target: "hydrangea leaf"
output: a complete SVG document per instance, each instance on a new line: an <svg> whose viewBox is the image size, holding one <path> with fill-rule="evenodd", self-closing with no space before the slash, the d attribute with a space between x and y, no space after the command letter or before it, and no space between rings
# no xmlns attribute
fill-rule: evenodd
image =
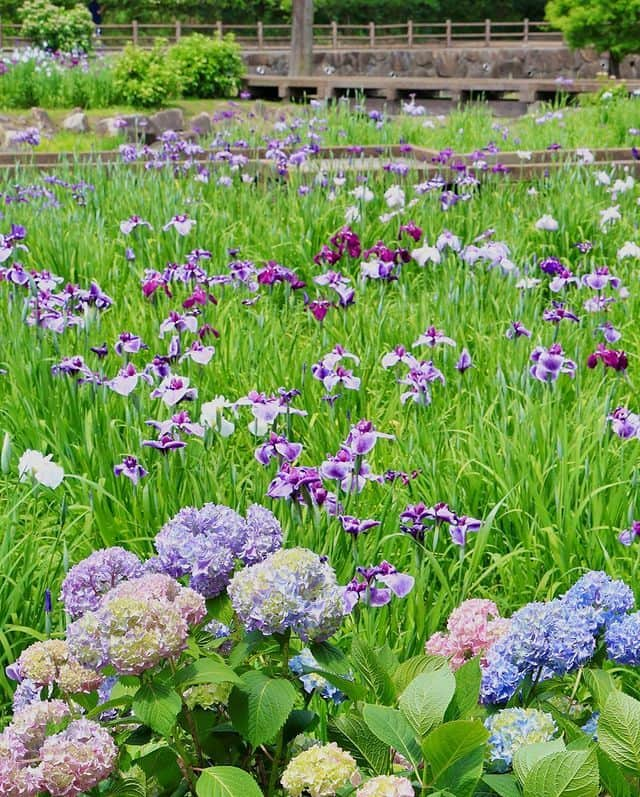
<svg viewBox="0 0 640 797"><path fill-rule="evenodd" d="M295 704L296 692L292 684L284 679L273 679L257 671L250 671L241 676L241 683L234 687L229 698L229 712L234 727L255 747L272 740L284 725Z"/></svg>
<svg viewBox="0 0 640 797"><path fill-rule="evenodd" d="M157 679L140 687L133 700L133 709L137 717L145 724L161 735L166 736L170 735L182 706L182 702L178 693L167 684Z"/></svg>
<svg viewBox="0 0 640 797"><path fill-rule="evenodd" d="M534 766L540 759L557 752L561 752L565 750L565 745L562 739L555 739L545 742L537 742L523 745L516 750L513 756L513 769L521 784L524 784L529 773Z"/></svg>
<svg viewBox="0 0 640 797"><path fill-rule="evenodd" d="M600 787L598 765L595 751L564 751L545 756L535 763L524 782L524 797L597 797Z"/></svg>
<svg viewBox="0 0 640 797"><path fill-rule="evenodd" d="M236 767L224 766L206 768L202 773L196 785L196 794L200 797L239 797L262 797L262 793L255 781L248 773Z"/></svg>
<svg viewBox="0 0 640 797"><path fill-rule="evenodd" d="M447 668L441 668L434 671L422 673L415 678L404 691L399 699L399 705L402 712L418 736L423 737L433 728L443 721L446 710L452 699L456 688L456 680L452 672Z"/></svg>
<svg viewBox="0 0 640 797"><path fill-rule="evenodd" d="M629 696L619 691L614 691L609 694L598 722L598 737L601 748L612 760L626 772L637 776L640 775L640 702Z"/></svg>
<svg viewBox="0 0 640 797"><path fill-rule="evenodd" d="M431 769L435 788L451 790L457 797L471 797L481 777L486 750L486 744L489 734L482 722L475 720L458 720L441 725L431 732L424 741L422 747L425 758Z"/></svg>

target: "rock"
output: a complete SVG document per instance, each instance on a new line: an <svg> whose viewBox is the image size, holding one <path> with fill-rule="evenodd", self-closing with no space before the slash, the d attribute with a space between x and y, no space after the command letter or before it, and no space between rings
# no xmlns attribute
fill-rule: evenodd
<svg viewBox="0 0 640 797"><path fill-rule="evenodd" d="M98 120L95 125L95 134L102 137L114 137L118 135L122 132L122 125L120 117L106 117Z"/></svg>
<svg viewBox="0 0 640 797"><path fill-rule="evenodd" d="M38 107L31 108L31 116L33 121L40 131L47 132L52 132L55 130L55 126L46 110Z"/></svg>
<svg viewBox="0 0 640 797"><path fill-rule="evenodd" d="M128 142L141 142L147 144L153 144L159 137L159 131L155 124L150 117L139 114L133 114L120 117L124 124L123 128Z"/></svg>
<svg viewBox="0 0 640 797"><path fill-rule="evenodd" d="M75 111L64 119L62 125L64 129L70 132L80 134L89 132L90 128L87 115L81 111Z"/></svg>
<svg viewBox="0 0 640 797"><path fill-rule="evenodd" d="M159 111L151 116L151 120L160 134L170 130L180 133L184 128L184 115L182 110L178 108L172 108Z"/></svg>
<svg viewBox="0 0 640 797"><path fill-rule="evenodd" d="M206 112L202 112L192 118L190 124L191 130L198 134L200 136L209 136L212 132L212 124L211 117Z"/></svg>

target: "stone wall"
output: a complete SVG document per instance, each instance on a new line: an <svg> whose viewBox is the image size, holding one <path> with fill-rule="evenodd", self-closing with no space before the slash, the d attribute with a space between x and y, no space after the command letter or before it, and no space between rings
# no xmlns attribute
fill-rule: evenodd
<svg viewBox="0 0 640 797"><path fill-rule="evenodd" d="M387 76L392 73L399 76L458 78L525 78L554 79L559 76L570 78L592 78L607 68L607 58L589 50L572 51L562 46L521 46L497 47L416 48L401 50L322 50L314 52L314 73L322 74ZM251 52L244 55L249 72L285 76L288 72L288 55L286 51ZM640 78L640 57L630 56L621 64L621 77Z"/></svg>

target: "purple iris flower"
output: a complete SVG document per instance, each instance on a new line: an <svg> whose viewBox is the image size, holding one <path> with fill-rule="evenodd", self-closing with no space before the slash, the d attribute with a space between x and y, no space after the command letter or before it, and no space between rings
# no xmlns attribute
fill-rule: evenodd
<svg viewBox="0 0 640 797"><path fill-rule="evenodd" d="M579 242L575 243L575 246L581 254L586 254L590 252L593 248L593 243L589 241Z"/></svg>
<svg viewBox="0 0 640 797"><path fill-rule="evenodd" d="M616 302L615 297L605 296L600 294L584 302L584 310L590 313L598 313L606 311L610 305Z"/></svg>
<svg viewBox="0 0 640 797"><path fill-rule="evenodd" d="M505 334L506 338L513 339L520 337L531 337L531 332L519 321L513 321L510 325Z"/></svg>
<svg viewBox="0 0 640 797"><path fill-rule="evenodd" d="M558 324L563 320L569 320L577 323L580 320L572 311L568 310L563 302L553 301L551 308L548 308L543 311L543 320L549 322Z"/></svg>
<svg viewBox="0 0 640 797"><path fill-rule="evenodd" d="M173 433L176 430L185 434L202 438L204 437L204 429L202 425L191 421L189 413L184 410L173 415L170 419L163 421L149 420L145 421L146 424L157 429L160 437L169 433Z"/></svg>
<svg viewBox="0 0 640 797"><path fill-rule="evenodd" d="M267 466L272 458L278 459L280 466L284 462L293 462L299 458L303 448L302 444L290 442L286 437L277 435L271 432L268 440L258 447L254 453L256 460L263 465Z"/></svg>
<svg viewBox="0 0 640 797"><path fill-rule="evenodd" d="M430 326L422 335L421 334L412 346L415 347L422 345L426 345L432 348L440 344L454 346L456 345L455 341L441 332L437 330L434 326Z"/></svg>
<svg viewBox="0 0 640 797"><path fill-rule="evenodd" d="M381 478L372 474L369 464L361 457L353 454L352 450L342 447L335 456L330 456L320 465L320 473L325 478L340 481L341 489L346 492L353 492L358 493L362 491L367 481L381 481Z"/></svg>
<svg viewBox="0 0 640 797"><path fill-rule="evenodd" d="M78 297L81 304L88 306L94 306L101 311L107 309L113 305L113 299L103 292L99 285L94 281L92 281L89 290L82 290L78 292Z"/></svg>
<svg viewBox="0 0 640 797"><path fill-rule="evenodd" d="M51 367L51 373L54 375L75 375L86 376L92 373L84 361L83 357L79 355L76 355L71 357L65 357L58 363Z"/></svg>
<svg viewBox="0 0 640 797"><path fill-rule="evenodd" d="M371 567L358 567L354 578L345 588L344 599L348 613L352 611L358 602L375 607L383 606L389 603L394 595L400 598L406 597L414 587L414 578L410 575L398 572L396 568L384 560L379 565ZM379 582L385 586L378 586Z"/></svg>
<svg viewBox="0 0 640 797"><path fill-rule="evenodd" d="M560 260L554 257L550 257L540 261L539 266L542 271L547 274L554 276L562 272L564 267Z"/></svg>
<svg viewBox="0 0 640 797"><path fill-rule="evenodd" d="M309 296L305 296L305 307L313 316L317 321L322 322L326 316L330 308L335 307L335 303L328 301L330 300L320 299L309 300Z"/></svg>
<svg viewBox="0 0 640 797"><path fill-rule="evenodd" d="M389 368L394 366L400 362L410 367L417 367L419 363L413 355L402 345L398 345L390 352L384 355L381 363L383 368Z"/></svg>
<svg viewBox="0 0 640 797"><path fill-rule="evenodd" d="M197 317L193 314L188 314L182 315L175 311L171 311L169 315L161 324L159 330L159 334L161 338L168 332L177 332L181 333L187 331L192 333L196 333L198 326Z"/></svg>
<svg viewBox="0 0 640 797"><path fill-rule="evenodd" d="M460 373L464 373L467 370L473 367L472 360L470 354L466 348L464 348L455 366L455 367Z"/></svg>
<svg viewBox="0 0 640 797"><path fill-rule="evenodd" d="M452 542L462 547L466 546L467 537L468 533L475 533L482 527L482 521L477 519L466 516L457 516L454 522L449 524L449 529Z"/></svg>
<svg viewBox="0 0 640 797"><path fill-rule="evenodd" d="M206 346L199 340L195 340L180 359L181 363L185 359L189 359L198 364L203 366L208 364L211 360L215 353L215 347L211 346Z"/></svg>
<svg viewBox="0 0 640 797"><path fill-rule="evenodd" d="M640 415L633 413L625 407L619 406L607 418L611 423L612 429L617 436L623 439L628 439L640 436Z"/></svg>
<svg viewBox="0 0 640 797"><path fill-rule="evenodd" d="M128 396L137 386L139 380L142 379L150 384L152 383L152 378L147 374L143 372L138 372L133 364L129 363L125 367L121 369L116 377L110 380L105 383L111 390L123 396Z"/></svg>
<svg viewBox="0 0 640 797"><path fill-rule="evenodd" d="M372 519L361 519L348 515L340 515L339 518L342 524L344 531L356 537L363 533L367 532L371 529L381 525L380 521Z"/></svg>
<svg viewBox="0 0 640 797"><path fill-rule="evenodd" d="M158 440L143 440L141 445L159 450L163 454L167 454L169 451L186 447L186 443L176 438L170 433L166 433L159 436Z"/></svg>
<svg viewBox="0 0 640 797"><path fill-rule="evenodd" d="M549 288L552 292L557 293L564 289L566 286L571 284L578 285L578 280L569 269L563 268L554 276L554 279L549 284Z"/></svg>
<svg viewBox="0 0 640 797"><path fill-rule="evenodd" d="M430 385L436 381L440 381L444 386L445 382L445 378L441 371L433 365L433 361L421 361L412 366L405 378L398 380L399 384L407 385L410 389L401 394L401 403L403 404L410 400L417 404L427 405L431 403L431 396Z"/></svg>
<svg viewBox="0 0 640 797"><path fill-rule="evenodd" d="M147 475L148 472L144 469L135 456L128 455L123 458L122 462L114 466L114 474L117 476L125 476L131 480L134 485L136 485L140 479Z"/></svg>
<svg viewBox="0 0 640 797"><path fill-rule="evenodd" d="M615 289L620 286L620 279L610 274L608 267L605 266L598 268L592 273L582 276L582 284L594 290L599 292L609 286Z"/></svg>
<svg viewBox="0 0 640 797"><path fill-rule="evenodd" d="M148 347L139 336L129 332L122 332L119 336L114 346L114 349L119 356L123 356L126 354L135 354L144 349L148 349Z"/></svg>
<svg viewBox="0 0 640 797"><path fill-rule="evenodd" d="M198 283L189 297L183 301L183 307L186 309L190 309L197 305L205 306L209 303L216 305L218 300L213 295L208 293L203 287L203 286Z"/></svg>
<svg viewBox="0 0 640 797"><path fill-rule="evenodd" d="M572 378L575 376L576 368L575 362L565 357L562 347L559 343L555 343L547 349L543 347L538 347L531 353L531 359L534 364L530 370L532 376L542 382L555 382L561 373L567 374Z"/></svg>
<svg viewBox="0 0 640 797"><path fill-rule="evenodd" d="M185 214L180 214L172 217L172 219L163 226L163 230L167 231L173 227L179 235L184 236L188 235L196 224L195 220L191 219Z"/></svg>
<svg viewBox="0 0 640 797"><path fill-rule="evenodd" d="M92 351L100 359L105 358L108 354L108 347L106 342L98 346L90 347L90 351Z"/></svg>
<svg viewBox="0 0 640 797"><path fill-rule="evenodd" d="M437 525L444 523L455 525L458 520L457 516L446 503L440 502L430 507L421 502L414 505L408 505L400 516L400 525L401 531L408 534L418 541L423 541L426 532L432 530Z"/></svg>
<svg viewBox="0 0 640 797"><path fill-rule="evenodd" d="M621 334L611 323L607 321L596 328L597 330L602 332L605 339L608 343L612 344L616 342L621 338Z"/></svg>
<svg viewBox="0 0 640 797"><path fill-rule="evenodd" d="M370 452L374 447L378 439L394 439L394 435L378 432L372 422L364 419L353 425L344 444L355 456L362 456Z"/></svg>
<svg viewBox="0 0 640 797"><path fill-rule="evenodd" d="M136 256L134 250L130 247L126 247L125 250L124 254L125 258L128 262L132 262L136 260Z"/></svg>
<svg viewBox="0 0 640 797"><path fill-rule="evenodd" d="M269 486L267 493L268 497L290 500L305 504L309 498L317 505L322 505L326 500L337 508L337 502L334 495L324 489L319 472L316 468L296 466L289 462L284 462Z"/></svg>
<svg viewBox="0 0 640 797"><path fill-rule="evenodd" d="M172 407L184 400L188 401L192 401L197 398L198 392L196 388L189 388L189 378L176 375L169 375L163 379L159 386L152 391L150 395L151 398L160 398L168 407Z"/></svg>
<svg viewBox="0 0 640 797"><path fill-rule="evenodd" d="M628 359L625 352L606 348L603 343L599 343L597 350L590 355L587 360L587 366L592 369L596 367L598 361L602 362L605 368L610 368L619 372L625 372L628 366Z"/></svg>
<svg viewBox="0 0 640 797"><path fill-rule="evenodd" d="M618 538L619 542L626 546L632 545L634 541L640 537L640 521L633 521L631 527L621 532Z"/></svg>
<svg viewBox="0 0 640 797"><path fill-rule="evenodd" d="M319 285L328 287L335 291L338 295L342 306L346 306L354 302L355 291L351 285L350 279L339 272L330 270L325 273L314 278L314 282Z"/></svg>
<svg viewBox="0 0 640 797"><path fill-rule="evenodd" d="M402 234L404 233L412 238L415 242L419 242L423 234L423 230L419 227L412 221L409 222L400 226L399 231L398 238L401 238Z"/></svg>
<svg viewBox="0 0 640 797"><path fill-rule="evenodd" d="M132 215L126 220L120 222L120 230L125 235L129 235L135 229L139 227L146 227L151 230L153 226L147 221L143 220L140 216Z"/></svg>

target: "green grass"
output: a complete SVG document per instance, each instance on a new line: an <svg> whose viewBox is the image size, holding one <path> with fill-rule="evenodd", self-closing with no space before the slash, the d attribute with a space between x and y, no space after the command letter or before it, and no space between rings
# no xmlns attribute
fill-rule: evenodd
<svg viewBox="0 0 640 797"><path fill-rule="evenodd" d="M95 187L79 205L65 188L50 186L60 206L39 199L5 205L2 232L12 223L26 225L28 250L18 256L27 268L45 269L86 287L93 278L114 298L114 308L59 336L24 325L23 290L1 283L0 364L8 373L0 378L0 436L7 434L0 488L0 658L5 665L44 630L43 598L46 587L56 594L66 568L99 547L119 544L149 556L156 531L183 506L215 501L241 509L256 501L272 507L282 522L288 543L328 554L343 584L352 576L354 563L371 564L385 558L418 578L412 595L366 618L372 642L387 641L404 656L416 653L464 597L493 597L504 613L567 587L584 568L602 568L637 585L638 554L619 545L615 535L637 513L638 441L619 441L607 428L606 414L619 403L640 411L637 387L640 299L635 261L616 262L616 251L626 240L637 240L637 189L617 197L623 220L604 233L599 229L599 211L613 202L588 168L568 169L531 186L489 177L472 199L442 213L436 196L426 195L397 219L382 224L385 189L401 180L410 199L417 176L369 175L369 185L376 195L354 227L367 248L381 239L393 246L399 222L416 221L431 244L446 227L469 243L489 227L510 246L513 263L539 277L534 260L554 254L581 274L606 263L630 290L629 300L615 304L607 316L624 334L619 345L629 353L629 378L585 368L586 357L596 346L595 327L604 320L581 310L589 289L568 290L567 303L583 318L579 326L564 322L558 334L567 355L578 362L577 377L546 386L529 377L530 353L536 344L551 345L555 330L540 317L552 298L544 284L525 292L497 269L466 266L450 252L437 267L405 266L398 283L359 285L353 308L331 311L321 326L305 311L301 294L280 285L264 290L257 304L241 304L251 294L227 286L213 289L220 303L207 307L200 318L220 331L215 357L206 368L187 362L174 367L199 389L198 400L187 409L198 419L200 404L222 393L232 401L255 389L272 394L280 386L302 390L295 404L309 415L292 419L291 436L305 445L300 463L313 466L338 449L353 422L366 417L396 440L379 442L370 458L373 471L420 469L420 476L407 486L369 484L361 494L346 498L347 513L382 520L382 526L352 543L335 520L264 497L275 467L265 469L255 461L247 411L241 409L235 434L225 440L213 433L164 458L140 443L152 435L144 420L171 415L143 383L129 399L49 372L62 356L82 354L93 367L114 376L122 361L113 353L100 363L88 349L105 341L111 346L123 329L137 333L150 347L132 360L140 366L169 344L158 338L158 325L188 294L178 287L173 297L142 298L139 281L146 267L162 270L167 262L181 262L194 247L210 248L209 274L224 273L230 246L258 264L272 259L297 270L315 296L313 255L343 223L355 176L330 200L318 184L304 197L297 191L304 177L292 169L289 183L243 184L236 174L230 189L161 171L74 168L59 175L73 184L85 180ZM430 131L411 118L389 122L381 129L342 110L329 116L322 139L328 143L397 143L403 138L422 145L470 150L499 137L487 115L471 108ZM522 148L543 148L556 139L564 145L633 144L628 132L638 106L630 101L610 110L599 108L567 112L565 119L539 126L529 119L514 123L503 148L520 138ZM448 380L434 386L431 406L401 405L397 373L381 369L380 357L399 343L409 346L431 323L456 340L456 351L441 346L430 354ZM399 512L415 502L445 501L458 511L487 521L464 555L442 535L421 550L399 530ZM310 366L339 343L360 357L361 391L346 391L333 408L321 400L322 386L310 376ZM27 447L49 452L68 474L56 492L17 482L17 460ZM127 453L138 455L150 472L137 488L113 475L113 466ZM162 231L163 224L182 211L198 220L186 240ZM134 213L150 221L154 229L122 237L117 224ZM253 119L225 123L228 137L258 140ZM505 330L517 318L533 331L532 339L507 340ZM557 234L535 231L534 221L550 212L561 225ZM469 348L475 367L461 376L453 366L462 347ZM27 172L13 176L3 191L42 179ZM337 266L358 282L358 260ZM56 603L52 628L61 632L66 619ZM592 239L594 250L584 257L573 244ZM136 262L125 261L125 246L134 247ZM1 674L0 687L7 700L11 689ZM307 121L298 132L306 139Z"/></svg>

